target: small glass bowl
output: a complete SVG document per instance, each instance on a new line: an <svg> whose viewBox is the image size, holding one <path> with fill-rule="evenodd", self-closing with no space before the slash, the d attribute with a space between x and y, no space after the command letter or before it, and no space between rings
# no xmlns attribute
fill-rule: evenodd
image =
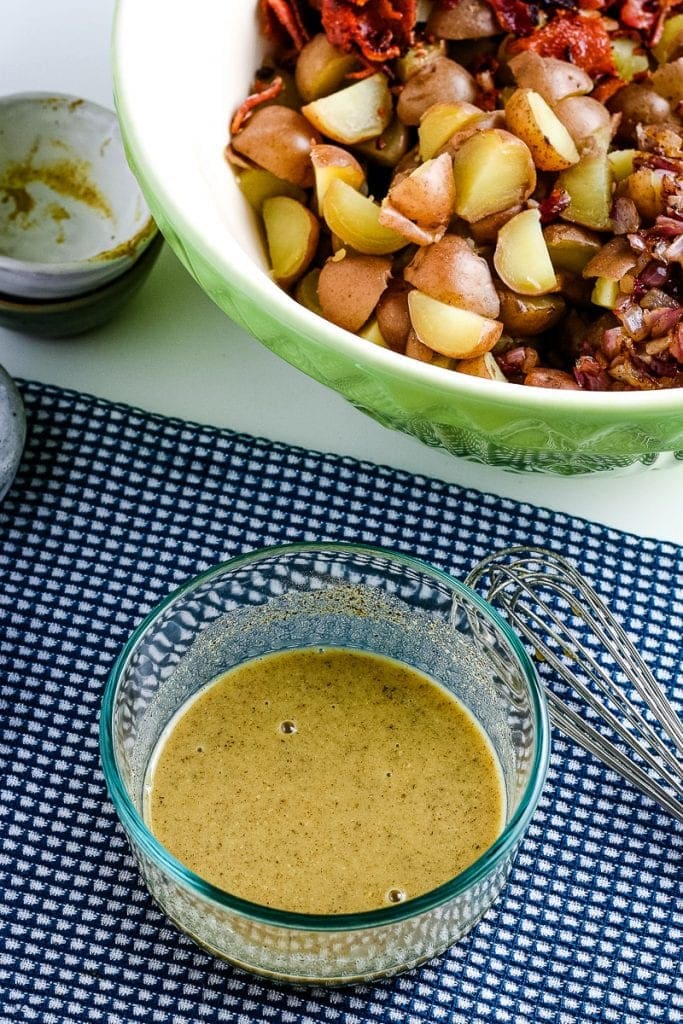
<svg viewBox="0 0 683 1024"><path fill-rule="evenodd" d="M256 551L218 566L187 582L157 607L134 632L114 666L104 692L100 726L101 755L107 787L150 894L170 918L206 950L252 972L292 982L334 984L366 981L409 969L445 950L472 928L502 890L514 856L539 799L548 765L550 731L544 696L531 661L513 631L483 599L452 577L411 557L373 547L331 544L293 544ZM464 872L422 896L373 911L340 915L297 914L250 903L205 882L179 862L155 839L142 820L145 780L151 754L166 724L191 694L236 664L270 652L314 645L364 650L395 658L433 677L455 694L479 720L495 748L503 774L507 804L505 829L492 846Z"/></svg>

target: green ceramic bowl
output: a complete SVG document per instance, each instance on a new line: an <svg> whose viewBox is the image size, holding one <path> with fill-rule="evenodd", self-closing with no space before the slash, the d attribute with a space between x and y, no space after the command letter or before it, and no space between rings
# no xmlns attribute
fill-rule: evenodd
<svg viewBox="0 0 683 1024"><path fill-rule="evenodd" d="M119 0L114 27L114 65L117 106L128 156L161 231L199 284L231 318L287 361L340 394L382 423L460 456L515 469L572 474L683 462L683 391L607 394L548 390L480 380L414 361L377 347L315 316L279 289L269 277L257 225L224 158L230 116L244 98L264 52L256 15L257 0L237 4L222 0L194 0L191 6L159 0Z"/></svg>

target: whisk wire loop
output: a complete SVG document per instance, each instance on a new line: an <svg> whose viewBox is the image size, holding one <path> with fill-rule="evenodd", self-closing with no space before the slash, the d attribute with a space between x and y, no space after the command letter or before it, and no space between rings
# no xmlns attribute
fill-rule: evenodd
<svg viewBox="0 0 683 1024"><path fill-rule="evenodd" d="M537 654L565 679L597 714L628 744L632 744L632 734L607 705L603 704L583 682L570 665L558 657L542 639L550 621L557 628L551 637L559 644L566 659L578 664L575 654L570 647L576 640L566 624L537 592L531 590L512 568L504 574L494 573L503 580L513 580L518 586L508 594L506 607L509 620L536 648ZM633 729L639 734L645 745L639 748L639 755L669 783L678 793L683 794L683 780L666 771L657 758L663 759L675 772L680 770L675 756L623 691L619 689L620 709ZM583 646L580 666L583 672L609 700L615 702L615 685L613 679L597 661L588 648ZM552 588L570 603L570 596L563 587ZM541 615L522 596L532 594ZM536 578L533 582L547 583ZM528 620L537 628L530 628Z"/></svg>
<svg viewBox="0 0 683 1024"><path fill-rule="evenodd" d="M536 653L652 771L645 770L546 685L550 718L559 729L655 801L676 818L683 822L683 805L660 783L664 783L675 793L683 796L683 767L676 754L628 696L625 689L593 654L597 646L609 655L677 751L683 751L683 724L623 628L586 580L566 559L541 547L520 545L492 554L477 564L465 581L472 588L488 577L487 600L502 607L511 625L526 639ZM598 694L583 681L591 682Z"/></svg>

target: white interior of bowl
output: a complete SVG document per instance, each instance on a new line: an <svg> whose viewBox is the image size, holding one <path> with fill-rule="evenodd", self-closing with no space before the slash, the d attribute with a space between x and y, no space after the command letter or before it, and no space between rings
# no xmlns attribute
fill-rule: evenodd
<svg viewBox="0 0 683 1024"><path fill-rule="evenodd" d="M508 406L547 411L550 407L606 409L640 411L681 409L681 395L675 389L659 392L621 393L562 391L487 381L415 361L368 343L316 316L287 295L270 279L262 244L252 215L224 158L231 116L248 94L250 83L266 51L257 20L258 0L243 0L242 4L219 0L135 0L118 0L114 37L114 55L117 102L137 164L176 233L185 238L242 291L269 307L281 321L305 336L315 336L319 345L344 352L369 370L427 384L442 399L467 394Z"/></svg>
<svg viewBox="0 0 683 1024"><path fill-rule="evenodd" d="M150 213L136 181L127 164L115 114L98 105L73 97L38 94L26 94L0 99L0 293L43 299L77 294L105 283L131 263L151 239Z"/></svg>

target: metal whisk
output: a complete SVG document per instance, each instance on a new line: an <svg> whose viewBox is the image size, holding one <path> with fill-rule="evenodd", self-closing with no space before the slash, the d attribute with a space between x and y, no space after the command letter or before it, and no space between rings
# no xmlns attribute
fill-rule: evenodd
<svg viewBox="0 0 683 1024"><path fill-rule="evenodd" d="M465 582L473 588L487 582L487 599L502 609L513 628L531 644L539 660L547 664L616 734L637 760L598 730L545 683L550 717L555 726L656 802L678 820L683 822L683 725L649 669L621 626L584 578L567 560L539 546L516 546L484 558L471 572ZM622 682L602 664L595 641L626 678ZM661 735L643 715L646 707L662 731ZM642 702L641 711L628 696L629 686Z"/></svg>

